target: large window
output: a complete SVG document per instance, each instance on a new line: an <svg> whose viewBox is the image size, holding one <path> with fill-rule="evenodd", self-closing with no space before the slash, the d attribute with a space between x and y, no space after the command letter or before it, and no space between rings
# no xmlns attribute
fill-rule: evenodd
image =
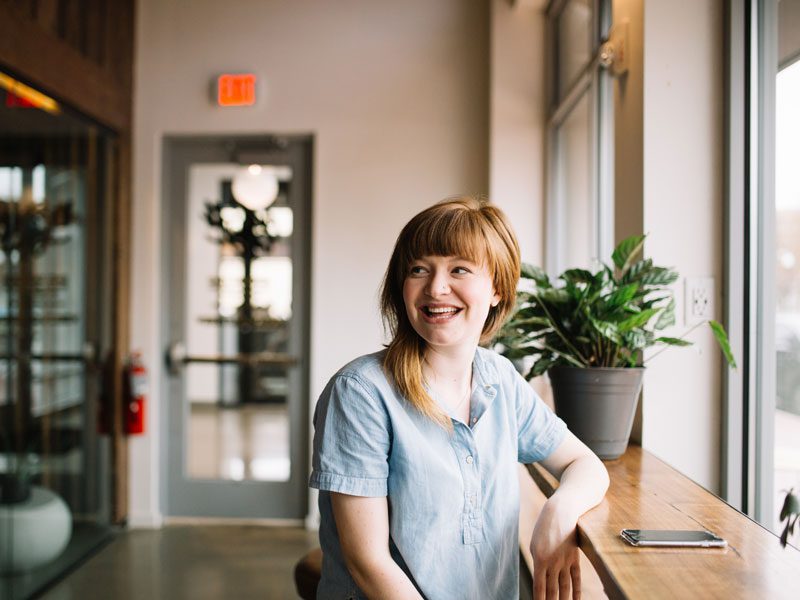
<svg viewBox="0 0 800 600"><path fill-rule="evenodd" d="M775 294L776 318L775 354L776 360L776 398L774 415L773 470L773 523L766 523L776 530L780 529L777 517L786 489L800 490L800 171L796 168L800 153L800 0L782 0L779 5L778 36L778 69L775 81L775 197L776 223L774 244L776 265Z"/></svg>
<svg viewBox="0 0 800 600"><path fill-rule="evenodd" d="M778 512L788 489L800 490L800 291L800 173L797 168L800 142L800 0L753 0L746 3L730 3L729 135L728 154L728 321L742 327L732 337L742 335L735 349L742 357L739 373L729 374L726 412L727 432L724 491L728 500L777 533L780 528Z"/></svg>
<svg viewBox="0 0 800 600"><path fill-rule="evenodd" d="M599 60L601 45L608 32L610 17L609 2L602 0L551 1L548 11L551 56L550 107L548 130L548 209L547 267L550 272L558 272L568 267L591 267L595 260L609 257L613 241L613 194L611 154L612 115L610 84Z"/></svg>

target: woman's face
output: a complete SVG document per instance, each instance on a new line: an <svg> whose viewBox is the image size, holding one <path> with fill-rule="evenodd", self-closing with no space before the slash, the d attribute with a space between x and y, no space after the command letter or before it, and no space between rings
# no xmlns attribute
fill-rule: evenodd
<svg viewBox="0 0 800 600"><path fill-rule="evenodd" d="M478 343L491 306L496 306L500 299L493 286L492 277L487 267L459 257L426 256L412 262L403 287L403 297L408 317L415 331L434 349L442 351L474 350Z"/></svg>

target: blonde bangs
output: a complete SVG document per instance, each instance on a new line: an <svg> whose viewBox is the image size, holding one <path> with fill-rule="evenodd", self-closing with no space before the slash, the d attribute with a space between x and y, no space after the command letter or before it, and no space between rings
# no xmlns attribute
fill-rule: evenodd
<svg viewBox="0 0 800 600"><path fill-rule="evenodd" d="M432 210L428 218L420 222L418 227L414 228L404 247L400 249L400 266L406 273L412 262L426 256L453 256L462 258L478 264L485 264L490 253L489 244L484 231L476 215L465 210L456 212L442 208L439 212Z"/></svg>

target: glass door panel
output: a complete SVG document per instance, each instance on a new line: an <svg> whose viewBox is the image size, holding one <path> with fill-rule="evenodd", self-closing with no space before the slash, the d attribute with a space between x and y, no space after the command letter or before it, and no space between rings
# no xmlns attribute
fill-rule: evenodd
<svg viewBox="0 0 800 600"><path fill-rule="evenodd" d="M284 148L266 146L254 154L260 160L232 160L239 152L218 140L198 140L195 146L188 140L173 143L175 158L168 175L183 203L169 209L170 232L178 232L170 273L172 373L170 397L180 400L172 404L168 416L171 430L179 433L170 445L167 512L174 515L289 518L305 517L305 463L297 459L305 456L307 400L305 369L307 319L305 313L308 291L304 275L307 252L308 184L304 178L308 144L288 142ZM216 495L239 498L238 502L205 502Z"/></svg>

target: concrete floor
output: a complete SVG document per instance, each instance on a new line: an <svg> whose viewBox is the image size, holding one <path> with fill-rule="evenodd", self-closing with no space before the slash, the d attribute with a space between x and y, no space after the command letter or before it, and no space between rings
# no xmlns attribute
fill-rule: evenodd
<svg viewBox="0 0 800 600"><path fill-rule="evenodd" d="M281 600L297 598L293 581L293 568L296 561L310 549L318 545L317 534L298 528L282 528L235 525L175 525L156 530L137 530L120 533L116 539L72 573L40 597L45 600L75 600L242 599Z"/></svg>

